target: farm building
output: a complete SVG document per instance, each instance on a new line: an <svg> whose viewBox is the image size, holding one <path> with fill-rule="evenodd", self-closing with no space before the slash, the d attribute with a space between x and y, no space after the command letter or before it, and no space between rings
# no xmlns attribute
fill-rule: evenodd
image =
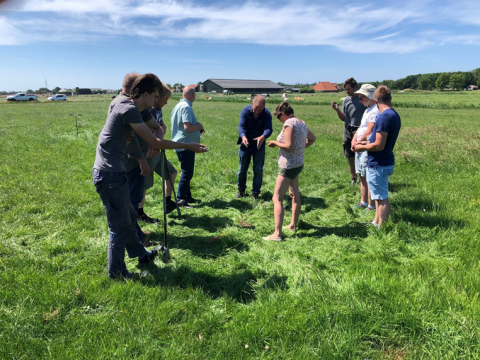
<svg viewBox="0 0 480 360"><path fill-rule="evenodd" d="M203 87L205 92L210 92L215 91L218 93L223 93L225 89L232 91L235 93L254 94L267 93L278 93L283 91L283 87L271 81L267 80L245 80L223 79L208 79L203 83Z"/></svg>
<svg viewBox="0 0 480 360"><path fill-rule="evenodd" d="M466 89L467 91L478 90L478 87L474 85L469 85Z"/></svg>
<svg viewBox="0 0 480 360"><path fill-rule="evenodd" d="M313 88L315 91L324 92L336 92L340 90L337 84L333 84L329 82L320 82L313 86Z"/></svg>

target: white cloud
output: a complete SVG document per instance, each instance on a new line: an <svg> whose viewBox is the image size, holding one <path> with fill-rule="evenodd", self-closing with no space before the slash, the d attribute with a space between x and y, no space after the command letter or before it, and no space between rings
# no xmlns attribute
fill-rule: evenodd
<svg viewBox="0 0 480 360"><path fill-rule="evenodd" d="M232 42L268 45L302 46L315 45L329 45L346 52L363 53L376 53L380 52L401 53L413 52L441 42L437 37L428 35L428 30L415 35L412 24L419 23L442 24L446 21L472 25L480 25L480 5L467 0L469 8L464 10L461 0L449 6L436 7L435 2L424 0L402 3L393 7L381 6L377 4L354 5L350 3L338 4L323 3L319 5L294 1L282 6L248 1L244 3L224 6L210 6L178 0L26 0L18 6L16 16L0 18L1 45L11 45L42 41L92 41L118 36L130 35L163 41L174 41L197 40L209 42ZM478 45L474 35L465 34L463 44ZM45 27L52 31L45 32ZM450 34L453 39L457 34Z"/></svg>

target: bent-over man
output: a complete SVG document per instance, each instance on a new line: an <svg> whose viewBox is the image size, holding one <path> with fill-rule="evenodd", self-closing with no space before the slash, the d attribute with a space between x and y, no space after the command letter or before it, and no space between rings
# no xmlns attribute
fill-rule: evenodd
<svg viewBox="0 0 480 360"><path fill-rule="evenodd" d="M240 198L245 196L247 173L252 157L253 159L253 171L252 196L257 200L259 197L263 179L263 170L265 158L265 140L272 135L272 117L270 112L265 106L265 99L258 94L253 100L252 104L245 107L241 113L238 128L239 136L237 142L240 146L238 153L239 154L238 183L237 182L238 191L235 197Z"/></svg>

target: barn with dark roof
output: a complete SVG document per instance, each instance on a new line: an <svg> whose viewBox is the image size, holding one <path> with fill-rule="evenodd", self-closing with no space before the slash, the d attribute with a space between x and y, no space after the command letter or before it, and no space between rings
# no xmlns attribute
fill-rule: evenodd
<svg viewBox="0 0 480 360"><path fill-rule="evenodd" d="M269 80L246 80L224 79L208 79L203 83L204 87L204 91L209 92L216 91L217 93L221 93L225 90L233 91L234 93L247 94L278 93L283 91L283 87Z"/></svg>

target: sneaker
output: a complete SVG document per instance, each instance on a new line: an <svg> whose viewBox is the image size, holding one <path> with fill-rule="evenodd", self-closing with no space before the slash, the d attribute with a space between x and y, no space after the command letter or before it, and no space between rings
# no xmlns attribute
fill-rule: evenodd
<svg viewBox="0 0 480 360"><path fill-rule="evenodd" d="M195 199L192 197L191 197L187 199L187 201L190 205L191 204L201 203L201 200Z"/></svg>
<svg viewBox="0 0 480 360"><path fill-rule="evenodd" d="M143 278L150 274L149 273L148 271L143 271L139 273L128 273L125 278L127 279L138 280L141 278Z"/></svg>
<svg viewBox="0 0 480 360"><path fill-rule="evenodd" d="M161 248L161 246L158 246L153 249L149 251L148 250L145 254L138 258L139 263L142 264L147 264L155 259L157 256Z"/></svg>
<svg viewBox="0 0 480 360"><path fill-rule="evenodd" d="M259 193L252 193L252 195L254 199L254 200L258 200L259 198Z"/></svg>
<svg viewBox="0 0 480 360"><path fill-rule="evenodd" d="M364 205L361 203L356 205L352 208L355 209L363 209L367 208L367 205Z"/></svg>
<svg viewBox="0 0 480 360"><path fill-rule="evenodd" d="M235 196L235 198L241 198L245 196L245 194L244 190L241 189L240 188Z"/></svg>
<svg viewBox="0 0 480 360"><path fill-rule="evenodd" d="M374 206L369 206L371 205L367 206L366 211L369 211L376 210L376 207Z"/></svg>
<svg viewBox="0 0 480 360"><path fill-rule="evenodd" d="M173 201L169 201L171 202L167 202L166 209L166 214L168 214L174 211L175 209L176 211L177 206L175 202Z"/></svg>
<svg viewBox="0 0 480 360"><path fill-rule="evenodd" d="M186 200L181 199L180 201L179 199L177 203L179 207L184 207L182 208L189 209L193 207L191 206L190 206Z"/></svg>
<svg viewBox="0 0 480 360"><path fill-rule="evenodd" d="M138 216L137 220L140 221L151 224L158 223L159 221L159 220L155 218L151 218L147 215L145 213L143 214Z"/></svg>

